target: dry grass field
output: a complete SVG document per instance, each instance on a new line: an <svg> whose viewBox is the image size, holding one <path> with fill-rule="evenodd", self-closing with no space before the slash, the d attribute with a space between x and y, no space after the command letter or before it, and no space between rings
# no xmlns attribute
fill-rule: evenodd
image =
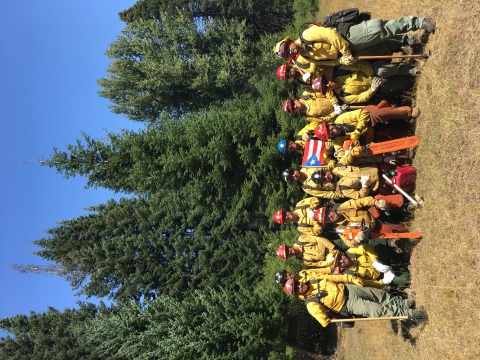
<svg viewBox="0 0 480 360"><path fill-rule="evenodd" d="M480 359L480 291L479 287L480 263L480 197L479 192L480 176L480 74L480 43L478 32L480 28L480 2L473 0L448 1L444 0L404 1L371 0L347 1L343 0L320 0L321 20L324 14L350 7L357 7L362 11L370 11L373 17L388 19L403 15L432 16L437 22L437 32L431 36L426 48L431 51L431 56L424 64L422 73L418 79L412 101L422 112L416 123L416 133L422 140L413 160L418 172L417 191L426 200L426 207L414 214L413 230L423 232L423 238L413 251L411 268L413 278L412 287L416 290L418 302L424 305L430 316L428 325L403 330L411 335L413 339L403 339L401 323L380 322L356 325L354 329L341 331L336 359L423 359ZM392 329L400 324L400 330Z"/></svg>

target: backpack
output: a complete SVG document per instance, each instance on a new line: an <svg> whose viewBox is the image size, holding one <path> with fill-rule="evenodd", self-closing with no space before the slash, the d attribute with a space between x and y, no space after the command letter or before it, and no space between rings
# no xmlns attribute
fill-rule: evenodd
<svg viewBox="0 0 480 360"><path fill-rule="evenodd" d="M358 8L349 8L344 10L327 15L325 18L323 26L325 27L336 28L339 33L344 37L346 37L351 26L358 24L371 18L370 12L359 13Z"/></svg>

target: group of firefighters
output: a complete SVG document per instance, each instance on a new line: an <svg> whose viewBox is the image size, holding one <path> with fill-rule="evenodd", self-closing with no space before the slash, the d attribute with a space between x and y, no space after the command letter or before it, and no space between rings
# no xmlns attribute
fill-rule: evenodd
<svg viewBox="0 0 480 360"><path fill-rule="evenodd" d="M302 234L292 245L284 244L277 249L277 256L283 260L293 256L302 261L305 269L296 275L283 270L275 275L276 282L282 285L287 294L305 301L308 312L323 326L327 326L333 318L364 317L404 317L418 322L427 315L423 307L416 308L414 293L395 295L386 290L408 287L410 277L408 272L409 254L396 248L394 240L374 239L384 226L391 232L407 232L404 223L392 224L403 218L402 208L396 208L388 196L375 196L383 185L378 163L383 162L395 165L403 160L391 154L365 156L365 145L388 138L405 136L408 130L401 121L407 121L419 117L419 109L408 106L392 107L385 99L397 101L420 72L419 68L406 62L368 61L357 59L361 55L386 55L396 51L411 53L422 47L436 27L432 18L406 16L391 20L373 19L351 26L340 34L337 29L314 25L302 32L297 40L287 37L277 43L272 51L286 62L277 69L276 75L284 81L293 80L304 86L305 90L300 98L286 100L282 105L282 110L290 114L301 113L308 123L293 140L280 140L278 150L284 154L303 153L307 140L322 140L323 151L318 167L289 168L282 172L282 178L289 184L298 183L309 196L297 203L293 211L279 210L273 216L273 220L282 225L293 222ZM343 148L344 140L353 140L355 145L347 150ZM388 220L379 222L382 217Z"/></svg>

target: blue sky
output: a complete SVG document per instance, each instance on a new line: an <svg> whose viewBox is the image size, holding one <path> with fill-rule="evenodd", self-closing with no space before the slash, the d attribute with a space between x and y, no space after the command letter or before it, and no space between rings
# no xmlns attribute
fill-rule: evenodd
<svg viewBox="0 0 480 360"><path fill-rule="evenodd" d="M109 60L104 54L110 43L114 41L125 24L119 20L117 13L134 4L135 0L14 0L2 0L0 4L0 104L1 138L0 217L2 232L0 258L0 318L23 313L47 311L47 305L57 308L74 307L79 299L64 280L52 275L22 274L5 266L9 264L44 264L44 260L31 254L38 250L30 241L44 237L43 231L55 226L55 222L85 214L83 207L102 203L113 197L113 193L102 190L83 190L86 180L82 178L64 179L52 169L33 164L25 165L20 164L51 155L54 147L61 149L81 137L81 131L98 138L105 138L105 128L116 133L122 128L139 129L142 125L110 112L108 108L109 102L97 95L99 89L95 80L105 76Z"/></svg>

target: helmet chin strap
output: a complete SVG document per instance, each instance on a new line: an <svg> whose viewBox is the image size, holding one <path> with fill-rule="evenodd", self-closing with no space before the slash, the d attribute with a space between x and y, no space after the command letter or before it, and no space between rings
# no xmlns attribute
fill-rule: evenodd
<svg viewBox="0 0 480 360"><path fill-rule="evenodd" d="M356 128L352 125L342 124L336 124L334 125L340 128L341 128L343 133L339 135L345 135L347 133L353 132L355 129Z"/></svg>

